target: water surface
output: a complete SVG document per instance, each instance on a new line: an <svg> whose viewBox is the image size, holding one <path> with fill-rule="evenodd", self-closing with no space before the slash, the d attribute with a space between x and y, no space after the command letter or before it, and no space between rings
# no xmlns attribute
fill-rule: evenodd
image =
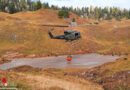
<svg viewBox="0 0 130 90"><path fill-rule="evenodd" d="M26 65L33 66L31 67L47 68L51 68L66 69L73 69L88 68L94 67L98 65L105 64L103 63L111 62L117 59L118 58L120 58L120 56L103 55L98 54L82 54L78 55L73 55L73 58L71 62L67 62L66 59L67 56L50 57L38 58L26 58L16 59L12 59L12 61L11 62L0 65L0 69L4 70L9 69L15 67Z"/></svg>

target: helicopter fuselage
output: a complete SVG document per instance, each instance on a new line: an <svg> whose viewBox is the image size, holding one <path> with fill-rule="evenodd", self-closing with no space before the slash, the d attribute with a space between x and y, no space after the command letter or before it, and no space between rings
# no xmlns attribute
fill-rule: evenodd
<svg viewBox="0 0 130 90"><path fill-rule="evenodd" d="M80 38L81 38L81 36L80 32L69 30L65 31L64 30L64 35L55 36L54 37L50 31L48 33L52 39L64 39L68 41L68 40L72 40L70 41L75 40L76 40Z"/></svg>

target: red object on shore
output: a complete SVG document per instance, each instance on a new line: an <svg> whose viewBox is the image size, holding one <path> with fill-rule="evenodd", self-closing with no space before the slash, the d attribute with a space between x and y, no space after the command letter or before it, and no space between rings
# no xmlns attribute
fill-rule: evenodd
<svg viewBox="0 0 130 90"><path fill-rule="evenodd" d="M6 83L6 79L5 76L2 80L3 83Z"/></svg>

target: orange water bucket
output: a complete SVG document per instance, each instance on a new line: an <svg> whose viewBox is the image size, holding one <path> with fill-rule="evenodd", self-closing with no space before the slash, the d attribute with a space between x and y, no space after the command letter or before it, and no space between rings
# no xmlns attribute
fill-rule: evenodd
<svg viewBox="0 0 130 90"><path fill-rule="evenodd" d="M72 59L71 55L70 57L69 55L67 58L67 61L71 61Z"/></svg>

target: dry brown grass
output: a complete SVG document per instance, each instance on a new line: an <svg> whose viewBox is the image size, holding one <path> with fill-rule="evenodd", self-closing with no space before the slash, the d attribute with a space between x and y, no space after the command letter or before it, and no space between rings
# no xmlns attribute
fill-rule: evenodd
<svg viewBox="0 0 130 90"><path fill-rule="evenodd" d="M120 21L122 22L114 21L108 22L106 21L102 22L98 25L94 26L90 26L88 27L89 31L88 30L89 36L90 34L93 38L97 39L95 40L103 44L104 45L104 49L98 50L97 51L98 53L109 54L113 54L120 55L124 54L128 55L130 52L130 44L129 46L130 38L130 23L129 25L130 21L128 20L124 21ZM114 25L118 26L116 27L118 28L114 29Z"/></svg>
<svg viewBox="0 0 130 90"><path fill-rule="evenodd" d="M113 62L109 64L103 65L103 69L101 70L108 70L111 71L103 75L109 76L117 72L123 71L130 70L130 55L129 55L127 56L126 56L117 60L118 61Z"/></svg>
<svg viewBox="0 0 130 90"><path fill-rule="evenodd" d="M26 12L22 12L11 15L12 14L2 13L1 11L0 17L1 15L0 24L0 51L0 55L2 55L9 51L14 51L22 53L26 56L33 54L37 54L35 55L40 56L57 55L70 54L70 49L72 54L81 53L86 53L95 52L105 54L129 54L130 52L129 41L130 43L130 24L129 26L130 21L128 20L124 20L120 22L114 21L110 22L106 21L101 22L97 25L91 25L84 27L74 27L73 29L81 32L83 38L79 40L77 44L76 44L72 47L69 46L71 45L66 44L65 40L52 40L48 35L48 30L52 28L48 27L41 26L44 24L52 24L52 25L56 24L65 25L69 25L69 24L64 18L62 19L58 18L58 14L57 16L58 10L53 10L43 9L33 12L28 11ZM74 16L75 17L78 24L86 24L90 23L87 21L83 18L79 17L76 15L71 13L71 17L67 20L71 20ZM55 36L56 35L63 34L63 30L66 29L70 29L68 28L54 28L53 32ZM112 30L114 25L118 26L117 27L116 31Z"/></svg>
<svg viewBox="0 0 130 90"><path fill-rule="evenodd" d="M27 90L93 90L97 89L98 90L102 90L102 87L101 87L97 85L96 84L94 88L93 86L93 82L92 84L91 82L76 78L68 78L69 80L66 79L66 80L62 78L63 79L58 78L52 74L53 75L48 75L43 73L45 72L36 72L32 74L28 72L22 73L24 72L18 73L19 72L14 72L0 71L1 75L0 78L7 76L6 77L7 81L9 81L20 83L19 85L21 86L26 85L26 89ZM24 88L21 89L25 90L23 89L25 88L25 86L24 87Z"/></svg>

